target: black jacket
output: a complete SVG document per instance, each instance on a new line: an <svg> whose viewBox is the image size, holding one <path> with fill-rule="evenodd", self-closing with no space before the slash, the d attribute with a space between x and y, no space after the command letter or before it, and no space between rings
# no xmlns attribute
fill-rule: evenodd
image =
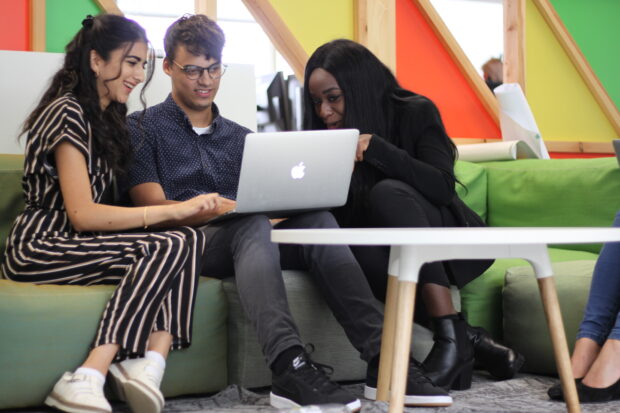
<svg viewBox="0 0 620 413"><path fill-rule="evenodd" d="M438 110L432 101L423 96L402 90L395 98L396 103L391 126L393 136L389 140L374 134L364 155L364 160L354 174L350 196L347 205L340 211L335 211L335 215L340 219L343 214L350 215L363 214L365 209L360 192L366 191L381 179L397 179L411 186L423 195L440 210L444 222L463 227L477 227L485 225L481 218L458 197L455 190L456 179L454 173L454 150L447 135ZM460 260L445 263L450 278L460 288L478 276L492 264L493 260ZM350 222L361 221L355 217Z"/></svg>

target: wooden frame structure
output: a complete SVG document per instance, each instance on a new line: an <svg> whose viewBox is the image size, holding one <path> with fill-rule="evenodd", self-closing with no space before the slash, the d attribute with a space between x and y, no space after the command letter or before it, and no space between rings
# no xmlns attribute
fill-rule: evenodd
<svg viewBox="0 0 620 413"><path fill-rule="evenodd" d="M525 0L504 0L503 4L504 16L504 57L503 74L504 82L509 83L519 83L525 95L526 91L525 66L526 59L525 48Z"/></svg>
<svg viewBox="0 0 620 413"><path fill-rule="evenodd" d="M46 51L46 0L30 0L29 9L30 7L30 49L33 51L42 52Z"/></svg>
<svg viewBox="0 0 620 413"><path fill-rule="evenodd" d="M366 46L395 72L396 66L395 0L354 0L355 39ZM549 0L532 0L563 48L616 132L620 136L620 113L559 17ZM499 106L497 100L477 72L429 0L412 0L422 13L427 21L465 77L479 99L494 121L499 124ZM268 0L242 0L250 12L265 31L277 49L291 66L298 79L303 82L304 68L309 56ZM504 0L504 81L520 84L525 93L527 89L525 69L526 50L525 42L525 0ZM610 142L545 141L550 152L583 153L614 153ZM31 34L32 50L45 50L45 0L30 0L32 17ZM217 0L195 0L195 11L215 19L217 15ZM102 10L109 13L123 14L113 0L94 0ZM497 141L492 139L457 139L459 144Z"/></svg>
<svg viewBox="0 0 620 413"><path fill-rule="evenodd" d="M217 0L195 0L195 14L203 14L207 16L213 20L217 20Z"/></svg>
<svg viewBox="0 0 620 413"><path fill-rule="evenodd" d="M562 153L573 153L596 154L614 154L615 152L611 142L587 142L577 141L573 142L567 141L545 141L545 144L549 152ZM501 139L486 139L464 138L452 138L452 139L456 145L477 144L482 143L501 142Z"/></svg>
<svg viewBox="0 0 620 413"><path fill-rule="evenodd" d="M365 46L370 50L387 66L391 69L393 73L396 73L396 11L395 0L354 0L355 40Z"/></svg>
<svg viewBox="0 0 620 413"><path fill-rule="evenodd" d="M113 14L122 15L124 14L117 5L115 1L113 0L95 0L95 2L99 7L99 8L107 13Z"/></svg>
<svg viewBox="0 0 620 413"><path fill-rule="evenodd" d="M303 82L305 66L309 57L299 42L292 33L288 27L268 0L242 0L244 4L256 20L264 30L276 48L283 56L290 65L299 81Z"/></svg>

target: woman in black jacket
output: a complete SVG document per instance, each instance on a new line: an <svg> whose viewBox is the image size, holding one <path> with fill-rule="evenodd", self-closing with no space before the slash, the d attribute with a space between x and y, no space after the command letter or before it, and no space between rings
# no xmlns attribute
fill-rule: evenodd
<svg viewBox="0 0 620 413"><path fill-rule="evenodd" d="M438 110L430 99L402 88L388 68L365 47L352 41L340 39L325 44L317 49L308 61L305 71L304 98L304 129L356 128L360 130L355 166L347 204L332 211L342 227L455 227L484 225L480 217L460 200L455 191L454 163L457 155L455 146L446 133ZM450 292L451 283L460 288L481 274L492 262L471 260L427 264L422 268L419 279L419 289L426 313L421 315L429 318L434 331L435 344L424 365L428 376L438 385L454 389L470 388L474 358L496 377L502 379L512 378L524 362L521 355L497 343L482 329L469 326L453 305ZM389 251L388 247L352 247L377 298L385 300Z"/></svg>

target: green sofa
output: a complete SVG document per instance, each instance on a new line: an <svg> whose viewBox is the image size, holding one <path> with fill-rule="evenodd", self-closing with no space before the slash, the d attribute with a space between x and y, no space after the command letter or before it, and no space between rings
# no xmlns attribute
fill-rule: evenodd
<svg viewBox="0 0 620 413"><path fill-rule="evenodd" d="M84 357L104 305L112 290L110 286L39 286L0 279L0 409L39 405L62 371L73 369ZM456 187L467 203L493 226L609 226L620 205L620 174L614 158L584 160L525 160L479 164L457 162L457 176L464 185ZM195 317L193 345L189 349L172 353L162 388L166 397L187 394L216 392L232 382L251 387L269 385L270 378L252 331L243 315L233 281L203 277L200 282ZM510 336L528 328L544 330L544 323L536 327L524 322L538 316L531 307L520 307L524 299L534 300L531 291L520 287L519 279L533 280L522 267L525 260L498 260L486 273L461 290L461 307L472 325L480 325L519 348L529 358L533 347L546 345L541 330L538 342L513 340ZM317 345L316 360L335 366L336 380L355 380L364 378L365 368L305 273L285 271L284 278L292 313L299 325L302 338ZM0 155L0 249L14 218L24 206L21 196L21 156ZM600 245L550 247L550 255L554 263L585 261L591 268ZM568 338L571 342L580 314L583 299L578 305L564 307ZM424 336L428 350L430 337L421 330L414 330L415 345L420 345ZM578 288L579 297L587 295L587 273ZM557 273L558 287L571 276ZM558 269L570 273L575 266L568 265ZM505 287L505 279L516 281Z"/></svg>

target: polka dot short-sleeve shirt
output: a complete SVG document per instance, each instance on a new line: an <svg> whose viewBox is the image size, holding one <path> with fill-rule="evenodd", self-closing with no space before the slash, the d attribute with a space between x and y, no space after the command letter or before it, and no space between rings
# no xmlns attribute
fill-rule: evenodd
<svg viewBox="0 0 620 413"><path fill-rule="evenodd" d="M133 113L127 118L133 149L133 161L128 174L127 183L128 188L147 182L160 183L168 200L183 201L204 193L216 192L227 198L236 199L240 169L245 137L250 130L219 115L218 107L213 103L214 120L209 131L200 135L195 132L189 120L170 94L164 102L142 111Z"/></svg>

